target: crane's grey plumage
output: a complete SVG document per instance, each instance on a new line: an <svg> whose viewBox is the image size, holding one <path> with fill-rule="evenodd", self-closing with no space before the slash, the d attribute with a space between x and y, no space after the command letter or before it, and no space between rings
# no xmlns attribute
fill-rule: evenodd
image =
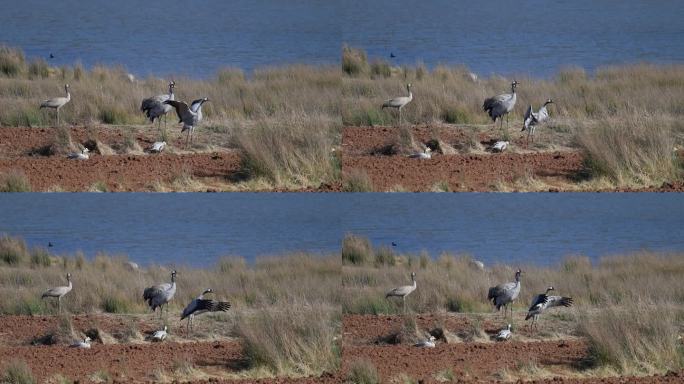
<svg viewBox="0 0 684 384"><path fill-rule="evenodd" d="M545 293L539 294L534 297L532 301L525 320L532 318L532 326L535 325L539 315L544 311L549 308L562 306L565 307L569 307L573 305L573 300L571 297L553 296L549 295L549 291L555 290L553 286L549 286Z"/></svg>
<svg viewBox="0 0 684 384"><path fill-rule="evenodd" d="M195 316L207 312L229 311L231 303L208 299L204 299L204 295L213 292L210 288L204 291L198 297L194 299L186 306L181 315L181 321L186 318L188 319L187 326L189 331Z"/></svg>
<svg viewBox="0 0 684 384"><path fill-rule="evenodd" d="M528 144L531 136L532 142L534 142L534 135L536 126L541 124L545 122L549 119L549 114L547 109L547 105L554 103L552 99L548 99L537 112L533 112L532 105L529 105L527 111L525 112L523 126L522 131L528 130L527 140Z"/></svg>
<svg viewBox="0 0 684 384"><path fill-rule="evenodd" d="M399 124L401 125L402 120L402 116L401 112L403 107L412 101L413 97L411 90L412 85L410 83L406 85L408 96L403 96L390 99L386 100L382 105L382 109L387 108L394 108L398 109L399 113Z"/></svg>
<svg viewBox="0 0 684 384"><path fill-rule="evenodd" d="M171 272L171 283L164 283L150 287L145 288L143 295L144 299L152 310L155 311L158 306L160 309L160 319L163 311L163 305L168 304L173 298L176 291L176 284L175 280L177 272L175 270ZM167 313L168 311L168 305L167 306Z"/></svg>
<svg viewBox="0 0 684 384"><path fill-rule="evenodd" d="M143 100L141 106L141 110L152 123L157 118L159 131L161 128L161 122L160 118L164 115L165 130L166 128L166 114L171 111L172 107L163 102L170 100L175 100L174 88L176 83L172 80L169 84L169 93L157 95Z"/></svg>
<svg viewBox="0 0 684 384"><path fill-rule="evenodd" d="M57 97L45 100L40 104L40 109L45 108L49 108L56 109L57 121L57 126L59 126L59 113L61 108L71 100L71 96L69 90L69 84L65 84L65 89L66 97Z"/></svg>
<svg viewBox="0 0 684 384"><path fill-rule="evenodd" d="M403 301L403 306L405 312L406 310L406 305L405 300L408 295L414 291L417 287L415 276L415 272L411 272L412 285L401 286L393 289L386 294L386 298L393 297L401 297Z"/></svg>
<svg viewBox="0 0 684 384"><path fill-rule="evenodd" d="M495 337L497 341L504 341L510 339L512 335L511 328L511 324L508 324L507 327L499 331L499 332Z"/></svg>
<svg viewBox="0 0 684 384"><path fill-rule="evenodd" d="M164 330L159 330L155 331L151 337L152 342L161 342L165 340L168 335L167 328L166 324L163 329Z"/></svg>
<svg viewBox="0 0 684 384"><path fill-rule="evenodd" d="M58 301L58 307L61 312L61 298L67 294L72 290L71 274L67 273L66 277L68 284L67 286L60 286L47 289L42 295L41 299L48 297L57 297Z"/></svg>
<svg viewBox="0 0 684 384"><path fill-rule="evenodd" d="M516 87L519 83L514 80L511 84L511 93L509 94L505 93L486 99L483 104L483 110L487 112L494 123L497 118L500 119L501 129L502 130L503 119L504 114L507 118L507 129L508 127L508 115L513 109L517 100Z"/></svg>
<svg viewBox="0 0 684 384"><path fill-rule="evenodd" d="M163 103L173 106L175 109L180 122L184 123L181 132L189 131L186 141L186 147L192 140L192 136L195 126L203 119L202 106L205 102L211 101L206 97L205 98L197 99L192 102L190 106L181 101L168 100Z"/></svg>
<svg viewBox="0 0 684 384"><path fill-rule="evenodd" d="M80 340L70 345L70 347L77 348L84 348L86 349L91 348L91 341L92 341L90 337L85 337L82 341Z"/></svg>
<svg viewBox="0 0 684 384"><path fill-rule="evenodd" d="M89 150L88 148L84 148L79 152L69 153L67 156L68 159L83 160L88 160L89 158Z"/></svg>
<svg viewBox="0 0 684 384"><path fill-rule="evenodd" d="M515 275L515 282L501 284L490 288L488 292L488 301L491 301L498 311L504 306L504 318L506 315L506 310L509 304L512 304L517 298L520 292L521 287L520 278L522 271L518 269ZM512 315L512 305L511 307L511 317Z"/></svg>

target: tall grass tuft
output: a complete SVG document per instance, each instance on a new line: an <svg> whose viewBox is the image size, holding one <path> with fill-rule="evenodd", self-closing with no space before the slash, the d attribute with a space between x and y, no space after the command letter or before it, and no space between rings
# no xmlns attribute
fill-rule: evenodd
<svg viewBox="0 0 684 384"><path fill-rule="evenodd" d="M670 370L678 371L684 368L684 346L678 338L680 330L679 325L684 314L681 306L673 306L672 303L635 300L625 304L603 306L597 313L591 314L585 312L579 317L579 332L589 340L592 363L598 366L607 366L613 368L623 375L636 375L660 373Z"/></svg>
<svg viewBox="0 0 684 384"><path fill-rule="evenodd" d="M338 129L336 122L320 119L305 119L293 118L285 120L268 119L259 122L253 127L239 130L236 134L235 140L236 144L242 151L243 170L252 178L263 178L276 187L299 187L311 185L319 185L324 182L335 179L339 165L335 159L332 152L335 134L331 133Z"/></svg>
<svg viewBox="0 0 684 384"><path fill-rule="evenodd" d="M325 372L336 372L339 360L334 343L335 329L333 323L333 311L308 308L300 308L270 309L266 308L251 315L243 315L238 318L236 333L243 340L245 353L252 368L264 368L274 375L304 376L319 375Z"/></svg>
<svg viewBox="0 0 684 384"><path fill-rule="evenodd" d="M0 173L0 192L29 192L32 190L31 185L28 179L25 174L21 171L17 170L9 170L9 171Z"/></svg>
<svg viewBox="0 0 684 384"><path fill-rule="evenodd" d="M660 184L664 181L672 180L681 176L681 171L673 153L675 145L673 122L655 115L650 115L645 112L639 112L629 117L610 118L599 121L597 126L584 127L577 132L577 141L586 153L588 166L595 176L607 176L619 185L626 185L656 183Z"/></svg>
<svg viewBox="0 0 684 384"><path fill-rule="evenodd" d="M36 380L27 364L23 361L17 360L12 360L6 368L2 376L2 383L13 384L35 384Z"/></svg>
<svg viewBox="0 0 684 384"><path fill-rule="evenodd" d="M363 359L359 359L352 362L350 365L349 371L347 375L347 380L352 383L357 384L379 384L381 381L378 373L376 368L371 361Z"/></svg>

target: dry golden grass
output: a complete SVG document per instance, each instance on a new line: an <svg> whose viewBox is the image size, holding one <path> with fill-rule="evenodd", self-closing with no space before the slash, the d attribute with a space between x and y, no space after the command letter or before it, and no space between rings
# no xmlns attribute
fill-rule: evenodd
<svg viewBox="0 0 684 384"><path fill-rule="evenodd" d="M552 284L560 295L573 297L575 305L570 309L547 314L545 322L557 316L572 325L575 335L586 337L591 347L591 362L594 368L613 374L650 374L684 369L684 346L677 336L683 331L684 309L684 258L682 254L660 254L640 252L625 256L604 257L592 264L587 257L577 256L568 257L557 266L547 267L493 265L481 270L468 255L457 256L445 254L434 260L425 253L421 255L408 254L396 255L389 249L375 249L364 239L348 235L343 243L342 294L342 313L363 314L397 314L402 312L401 300L385 300L385 293L394 287L410 283L410 272L416 272L417 288L406 300L410 312L463 312L473 316L492 311L492 305L486 301L488 287L513 280L514 271L519 267L523 270L521 294L515 306L516 311L525 312L533 296L543 291Z"/></svg>
<svg viewBox="0 0 684 384"><path fill-rule="evenodd" d="M317 187L322 183L334 182L339 175L339 163L331 160L332 147L340 145L340 118L339 91L341 80L338 68L295 65L279 68L258 69L249 74L230 68L220 70L214 78L204 80L176 77L176 99L188 102L199 97L208 97L211 101L203 106L204 121L196 129L197 144L192 146L191 151L213 151L218 146L224 149L241 151L244 155L244 177L254 185L266 184L268 188L288 188ZM0 53L0 126L42 126L55 124L54 111L38 109L42 100L62 95L64 83L69 83L72 100L59 111L62 124L90 126L100 124L135 126L134 131L144 130L163 139L174 137L178 129L175 113L168 116L169 129L158 133L156 126L148 123L139 108L143 98L167 92L168 79L151 78L131 81L123 68L95 67L88 71L79 66L55 68L46 67L37 74L25 60L21 51L2 46ZM116 149L121 153L142 153L133 140L132 146Z"/></svg>
<svg viewBox="0 0 684 384"><path fill-rule="evenodd" d="M58 314L55 301L41 299L41 294L46 288L64 284L67 271L72 274L73 290L62 299L63 313L105 313L122 314L131 319L141 319L141 314L150 313L142 298L143 288L170 280L170 269L177 270L177 292L169 307L169 315L164 314L164 319L175 325L181 311L188 303L206 288L212 288L217 299L229 301L233 306L228 313L203 315L197 337L201 339L237 337L245 346L249 369L238 375L251 377L320 375L324 372L333 372L339 363L339 351L335 339L340 331L340 301L339 290L340 262L339 255L290 254L278 257L259 258L251 265L239 257L226 257L219 260L215 266L203 269L180 266L152 266L136 269L130 266L126 257L101 254L88 261L82 254L68 255L55 255L42 248L30 249L21 239L4 236L0 238L0 298L0 315L21 314ZM155 319L157 315L145 315ZM137 332L133 326L131 333Z"/></svg>
<svg viewBox="0 0 684 384"><path fill-rule="evenodd" d="M522 126L522 117L529 103L536 108L548 98L552 98L556 103L549 107L552 120L537 130L538 143L530 147L536 150L582 149L590 160L586 165L595 179L607 177L611 185L624 187L658 185L663 182L682 178L682 165L672 157L673 146L684 144L684 110L678 101L684 98L684 66L641 64L600 68L592 76L580 69L569 68L548 79L537 79L524 76L514 76L519 81L517 106L510 116L511 126L509 133L518 133ZM378 63L369 64L364 52L345 47L343 51L342 110L343 125L357 126L374 125L393 125L397 123L396 110L381 109L383 100L405 94L405 83L411 83L414 100L402 110L403 116L409 124L432 123L458 124L462 129L474 130L491 129L492 122L482 109L483 100L487 97L510 91L511 80L496 76L474 80L466 67L439 67L429 70L421 65L400 68Z"/></svg>

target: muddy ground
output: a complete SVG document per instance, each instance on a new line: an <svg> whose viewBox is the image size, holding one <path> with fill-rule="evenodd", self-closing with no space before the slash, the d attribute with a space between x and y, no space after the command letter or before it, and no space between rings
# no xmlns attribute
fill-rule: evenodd
<svg viewBox="0 0 684 384"><path fill-rule="evenodd" d="M62 127L61 131L68 132L71 138L71 149L60 136L60 129L49 127L40 128L10 127L0 127L0 173L19 172L27 178L33 191L213 191L232 190L241 182L245 181L247 176L241 169L241 157L238 151L229 147L225 141L226 135L197 132L194 144L186 147L184 140L177 132L169 130L167 148L162 154L150 154L147 150L160 136L155 126L134 127L104 126ZM90 158L85 161L67 159L66 155L80 147L87 147L90 151ZM319 188L310 188L296 191L331 191L340 190L338 185L323 185Z"/></svg>
<svg viewBox="0 0 684 384"><path fill-rule="evenodd" d="M605 378L583 377L583 373L591 366L587 342L571 334L572 330L562 322L553 322L554 330L544 329L540 332L527 328L523 318L516 318L513 338L505 342L494 342L493 337L504 324L503 320L495 316L480 316L456 314L411 314L406 316L345 315L343 321L343 377L347 377L360 359L369 362L375 366L383 382L392 383L414 382L425 383L450 382L514 382L518 380L542 382L585 383L673 383L684 382L684 373L672 373L666 376L638 378ZM437 345L432 349L413 346L417 337L429 335L428 331L438 336ZM418 335L412 330L406 331L414 325Z"/></svg>
<svg viewBox="0 0 684 384"><path fill-rule="evenodd" d="M501 136L500 131L483 128L472 128L438 124L397 127L343 127L343 173L353 170L360 170L366 173L376 191L506 191L574 191L581 182L587 180L583 154L569 143L554 137L554 143L548 143L538 138L536 143L527 143L523 134L511 131L510 147L502 153L493 153L490 148ZM684 191L684 185L677 183L649 187L640 191ZM432 148L432 159L409 159L408 155L426 147Z"/></svg>
<svg viewBox="0 0 684 384"><path fill-rule="evenodd" d="M161 326L155 316L95 315L69 315L74 335L92 334L94 340L90 349L70 348L69 344L74 337L64 335L61 316L0 316L0 373L15 359L26 362L39 383L55 383L60 376L80 383L103 382L133 383L148 382L170 382L174 380L194 383L213 382L310 383L332 383L341 382L337 376L331 374L318 378L289 379L285 378L255 380L251 379L240 379L241 372L248 368L241 341L227 337L197 337L185 334L185 329L170 322L169 339L161 343L153 343L148 340L150 334Z"/></svg>

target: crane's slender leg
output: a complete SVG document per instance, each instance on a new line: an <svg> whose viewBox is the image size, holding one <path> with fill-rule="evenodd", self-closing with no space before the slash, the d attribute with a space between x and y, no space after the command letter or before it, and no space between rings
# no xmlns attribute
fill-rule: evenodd
<svg viewBox="0 0 684 384"><path fill-rule="evenodd" d="M57 117L57 127L59 127L59 108L56 109Z"/></svg>

